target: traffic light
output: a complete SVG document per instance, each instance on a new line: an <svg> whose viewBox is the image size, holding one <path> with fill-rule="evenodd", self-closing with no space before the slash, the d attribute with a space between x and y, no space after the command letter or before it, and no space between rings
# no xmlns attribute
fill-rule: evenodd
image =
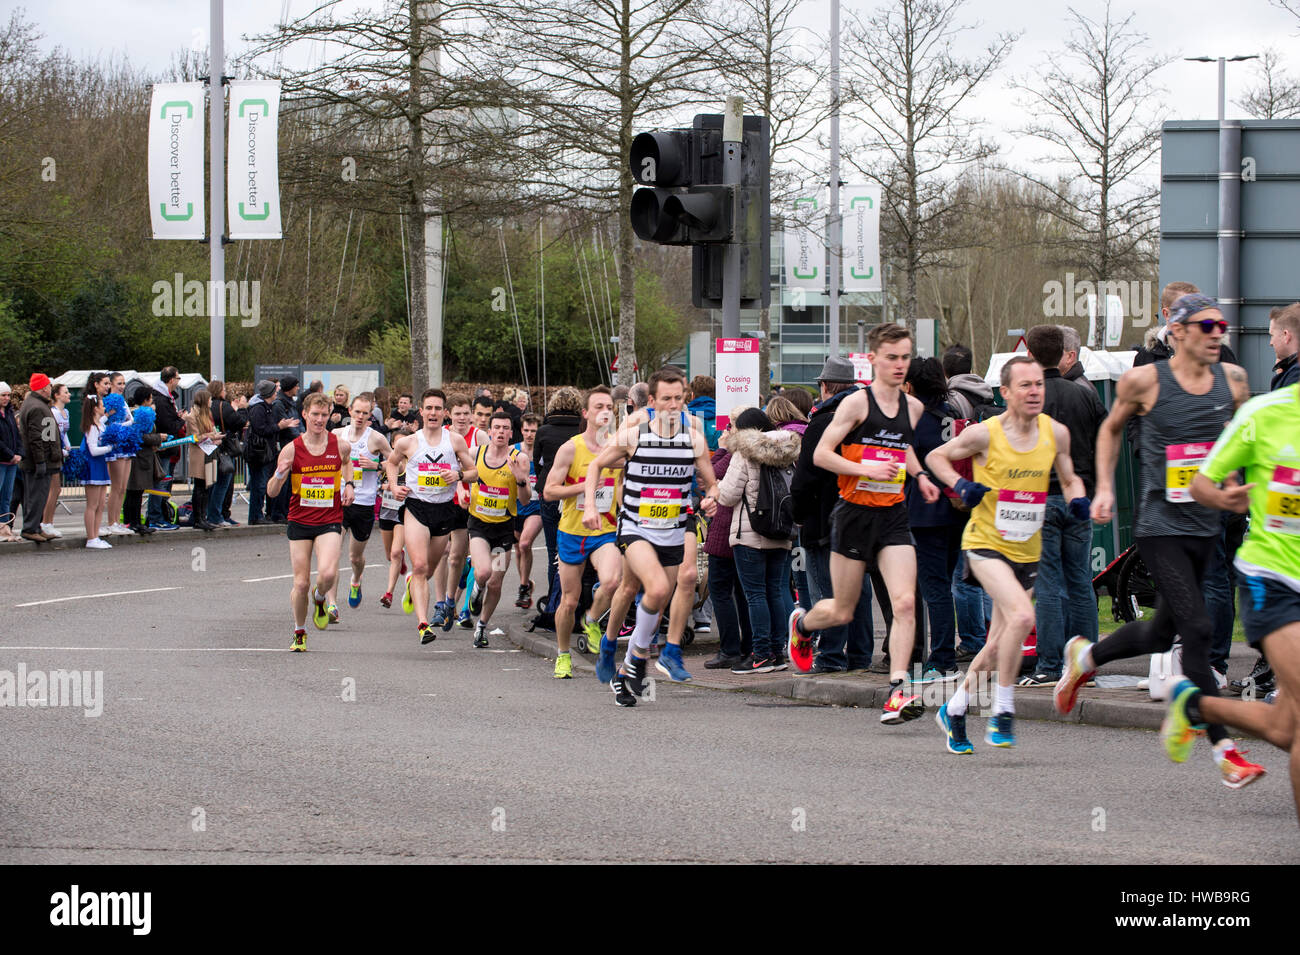
<svg viewBox="0 0 1300 955"><path fill-rule="evenodd" d="M743 122L740 184L723 185L723 114L698 114L692 128L642 133L634 138L628 159L634 180L645 187L634 192L629 212L634 233L641 239L662 244L693 246L692 271L692 302L698 307L721 308L724 249L729 242L741 246L741 307L767 306L770 301L769 262L770 238L768 154L768 125L765 117L745 116Z"/></svg>

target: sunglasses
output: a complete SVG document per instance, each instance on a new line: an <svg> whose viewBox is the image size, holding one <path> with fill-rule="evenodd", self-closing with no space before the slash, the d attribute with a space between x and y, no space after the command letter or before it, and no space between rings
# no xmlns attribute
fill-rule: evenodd
<svg viewBox="0 0 1300 955"><path fill-rule="evenodd" d="M1204 320L1190 320L1183 323L1189 326L1198 326L1204 334L1211 334L1216 328L1222 334L1226 334L1228 330L1228 324L1226 320L1202 319Z"/></svg>

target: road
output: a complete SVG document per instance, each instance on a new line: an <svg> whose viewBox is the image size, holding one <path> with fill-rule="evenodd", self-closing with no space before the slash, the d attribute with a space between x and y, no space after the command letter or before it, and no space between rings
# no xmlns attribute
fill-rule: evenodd
<svg viewBox="0 0 1300 955"><path fill-rule="evenodd" d="M931 719L883 728L875 711L819 707L659 682L656 700L624 711L590 677L555 682L551 662L523 653L499 637L488 651L471 649L471 632L457 629L422 649L411 617L378 606L377 567L368 570L364 604L323 635L309 627L309 653L289 654L287 545L280 537L225 539L216 535L200 542L158 540L112 552L66 551L5 558L0 671L102 671L102 715L88 718L83 707L0 706L7 752L0 795L0 862L675 861L1114 863L1296 862L1300 846L1283 755L1260 742L1250 746L1271 775L1240 793L1223 788L1203 746L1181 767L1166 762L1154 733L1021 721L1019 747L1004 752L977 742L973 758L947 755ZM65 598L155 588L172 589L95 599ZM510 605L497 621L519 618Z"/></svg>

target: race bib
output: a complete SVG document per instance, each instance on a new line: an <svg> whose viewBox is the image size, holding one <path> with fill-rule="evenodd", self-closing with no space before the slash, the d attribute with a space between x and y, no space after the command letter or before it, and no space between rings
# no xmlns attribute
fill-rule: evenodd
<svg viewBox="0 0 1300 955"><path fill-rule="evenodd" d="M639 524L648 527L674 527L679 521L682 505L682 491L678 488L644 488L641 494L638 512Z"/></svg>
<svg viewBox="0 0 1300 955"><path fill-rule="evenodd" d="M299 494L300 505L304 507L311 507L328 508L334 505L335 488L332 477L304 475L301 479Z"/></svg>
<svg viewBox="0 0 1300 955"><path fill-rule="evenodd" d="M608 514L612 512L614 499L615 479L611 477L603 478L603 484L597 488L595 494L595 499L598 513ZM578 510L582 511L585 507L585 492L576 497Z"/></svg>
<svg viewBox="0 0 1300 955"><path fill-rule="evenodd" d="M1044 523L1047 493L1004 489L998 491L995 515L995 528L1003 539L1009 542L1024 542L1033 537L1041 528Z"/></svg>
<svg viewBox="0 0 1300 955"><path fill-rule="evenodd" d="M447 476L451 470L451 466L446 463L440 463L419 462L417 466L417 487L424 489L440 489L448 487Z"/></svg>
<svg viewBox="0 0 1300 955"><path fill-rule="evenodd" d="M527 478L527 482L531 490L535 491L536 487L537 478L535 473L530 473Z"/></svg>
<svg viewBox="0 0 1300 955"><path fill-rule="evenodd" d="M1278 533L1300 534L1300 469L1276 466L1268 486L1268 493L1265 506L1265 530Z"/></svg>
<svg viewBox="0 0 1300 955"><path fill-rule="evenodd" d="M355 457L351 459L352 461L352 482L359 484L363 481L364 475L360 459Z"/></svg>
<svg viewBox="0 0 1300 955"><path fill-rule="evenodd" d="M871 445L864 445L861 459L863 463L880 462L889 462L898 465L895 477L883 481L860 478L856 490L886 494L901 494L906 474L906 450L887 448Z"/></svg>
<svg viewBox="0 0 1300 955"><path fill-rule="evenodd" d="M1171 503L1194 503L1190 490L1190 484L1204 462L1212 446L1210 442L1166 446L1166 500Z"/></svg>
<svg viewBox="0 0 1300 955"><path fill-rule="evenodd" d="M402 502L395 497L391 491L384 490L381 495L381 509L395 512L401 508Z"/></svg>
<svg viewBox="0 0 1300 955"><path fill-rule="evenodd" d="M478 515L485 518L500 518L506 514L509 496L509 489L504 487L497 487L479 484L475 498L474 512Z"/></svg>

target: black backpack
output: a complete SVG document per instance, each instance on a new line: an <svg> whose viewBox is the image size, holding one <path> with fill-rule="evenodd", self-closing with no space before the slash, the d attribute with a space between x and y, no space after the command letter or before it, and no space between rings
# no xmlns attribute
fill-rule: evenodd
<svg viewBox="0 0 1300 955"><path fill-rule="evenodd" d="M742 505L747 513L752 529L763 537L780 541L792 541L797 535L797 526L794 519L791 486L794 470L793 466L777 467L770 465L760 465L757 500L753 508L748 507L747 496L742 498Z"/></svg>

